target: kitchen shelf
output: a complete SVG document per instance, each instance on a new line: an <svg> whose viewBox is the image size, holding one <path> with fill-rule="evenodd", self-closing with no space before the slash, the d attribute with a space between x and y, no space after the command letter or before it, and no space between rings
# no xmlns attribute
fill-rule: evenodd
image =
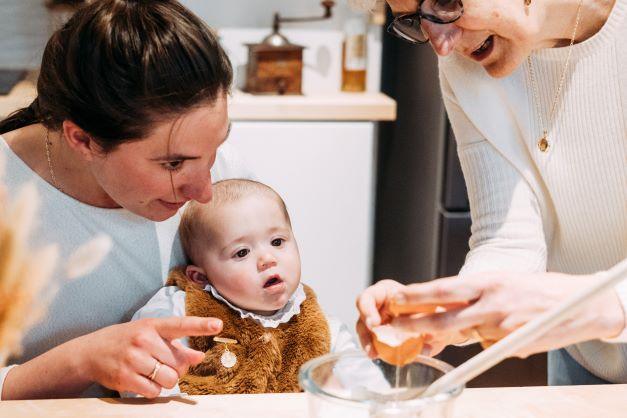
<svg viewBox="0 0 627 418"><path fill-rule="evenodd" d="M259 121L270 120L345 121L391 121L396 119L396 102L391 98L381 93L340 93L294 96L255 95L236 91L231 98L229 112L232 120L255 120Z"/></svg>

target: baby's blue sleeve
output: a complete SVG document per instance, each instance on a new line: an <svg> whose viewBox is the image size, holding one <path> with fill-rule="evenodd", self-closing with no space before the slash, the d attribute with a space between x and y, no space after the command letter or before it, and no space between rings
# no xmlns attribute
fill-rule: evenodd
<svg viewBox="0 0 627 418"><path fill-rule="evenodd" d="M179 317L185 316L185 292L175 286L168 286L162 288L141 308L133 315L131 321L147 318L165 318L174 316Z"/></svg>
<svg viewBox="0 0 627 418"><path fill-rule="evenodd" d="M331 336L331 353L335 353L350 350L358 349L359 347L354 336L343 322L333 317L328 317L327 320Z"/></svg>

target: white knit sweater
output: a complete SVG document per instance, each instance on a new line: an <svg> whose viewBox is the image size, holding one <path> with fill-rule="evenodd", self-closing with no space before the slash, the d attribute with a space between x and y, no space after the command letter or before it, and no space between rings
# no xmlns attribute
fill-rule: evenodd
<svg viewBox="0 0 627 418"><path fill-rule="evenodd" d="M607 22L596 35L574 46L562 93L553 119L547 122L549 111L569 48L555 48L535 51L532 55L538 88L539 103L548 131L550 146L545 154L536 146L542 130L537 117L535 98L526 63L504 79L491 78L479 64L454 54L440 59L440 76L444 100L458 144L459 155L468 188L472 218L471 248L461 273L501 269L529 272L554 271L576 274L586 274L609 269L627 257L627 96L627 0L617 0ZM594 374L609 381L627 383L627 344L592 341L567 348L575 359ZM616 288L627 313L627 281ZM627 343L627 330L617 339Z"/></svg>

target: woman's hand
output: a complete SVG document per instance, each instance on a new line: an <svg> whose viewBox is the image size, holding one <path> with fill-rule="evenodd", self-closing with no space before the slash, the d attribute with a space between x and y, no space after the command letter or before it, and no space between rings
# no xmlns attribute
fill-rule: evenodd
<svg viewBox="0 0 627 418"><path fill-rule="evenodd" d="M191 365L199 364L204 359L204 353L183 346L177 339L186 336L201 336L218 334L222 328L222 321L215 318L189 317L146 319L110 326L66 342L10 370L7 375L2 388L2 400L37 399L68 397L77 397L95 382L119 392L131 392L150 398L158 396L162 388L172 388ZM154 372L157 361L161 364L152 380L148 378Z"/></svg>
<svg viewBox="0 0 627 418"><path fill-rule="evenodd" d="M372 328L391 321L394 323L394 315L389 309L391 301L396 297L404 294L404 289L415 285L406 286L393 280L382 280L367 288L357 299L357 308L360 314L356 327L357 334L364 349L371 358L375 358L377 354L372 342ZM448 345L460 343L468 340L469 336L457 330L452 330L448 332L440 332L433 334L425 333L422 354L432 356L436 355ZM450 304L443 303L439 305L449 309L458 306L457 302ZM411 305L411 300L406 302Z"/></svg>
<svg viewBox="0 0 627 418"><path fill-rule="evenodd" d="M360 316L356 325L356 330L362 346L368 355L373 358L376 357L376 351L372 344L372 335L371 331L373 327L389 322L393 317L392 313L388 311L388 302L399 291L405 286L393 280L382 280L367 288L358 298L356 303Z"/></svg>
<svg viewBox="0 0 627 418"><path fill-rule="evenodd" d="M204 357L204 353L183 346L177 339L186 336L215 335L221 331L222 323L219 319L194 317L174 317L170 318L146 319L110 326L76 339L81 367L85 372L87 379L119 392L132 392L148 398L153 398L158 396L162 388L171 388L175 386L180 376L186 373L190 366L200 363ZM152 381L148 378L155 369L157 362L162 363Z"/></svg>
<svg viewBox="0 0 627 418"><path fill-rule="evenodd" d="M507 273L487 273L468 276L441 279L421 284L415 284L395 289L397 301L402 300L408 304L446 304L466 302L469 306L421 317L402 316L393 320L393 325L409 331L430 334L435 341L444 341L456 333L467 336L475 334L488 341L497 341L539 315L553 308L591 284L595 280L595 276L577 276L553 273L531 274ZM516 355L522 357L584 341L601 338L610 338L619 334L625 326L622 306L614 290L609 291L589 301L576 314L547 333L543 337L520 350Z"/></svg>

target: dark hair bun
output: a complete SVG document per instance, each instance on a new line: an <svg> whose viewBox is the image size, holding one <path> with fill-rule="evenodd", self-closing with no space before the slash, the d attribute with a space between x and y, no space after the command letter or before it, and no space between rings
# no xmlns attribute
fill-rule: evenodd
<svg viewBox="0 0 627 418"><path fill-rule="evenodd" d="M211 103L229 90L232 80L232 69L229 60L212 31L195 15L175 0L96 0L79 9L63 27L52 35L44 51L38 83L38 99L33 105L14 114L0 123L0 133L41 122L51 129L59 129L64 120L71 120L95 138L107 152L123 142L143 138L157 121L180 114L201 103Z"/></svg>

